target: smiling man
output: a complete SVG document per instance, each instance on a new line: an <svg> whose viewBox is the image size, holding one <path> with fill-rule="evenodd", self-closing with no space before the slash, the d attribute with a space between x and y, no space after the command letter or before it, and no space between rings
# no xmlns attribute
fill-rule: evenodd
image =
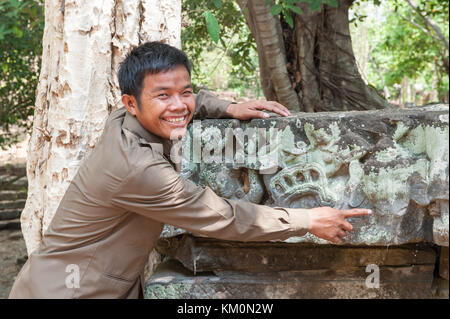
<svg viewBox="0 0 450 319"><path fill-rule="evenodd" d="M196 234L225 240L252 241L282 240L294 236L302 236L308 232L335 243L353 228L346 218L370 213L362 209L342 211L326 207L311 209L273 208L241 201L235 201L219 197L208 187L203 188L180 177L170 159L170 138L182 134L192 118L223 118L230 117L244 120L257 117L265 117L263 110L275 112L285 116L290 115L285 107L275 102L255 101L237 104L217 99L210 93L203 91L194 96L190 79L190 64L185 54L176 48L157 42L144 43L130 53L120 66L119 79L124 107L112 112L108 119L102 136L95 148L82 165L67 190L50 225L44 234L40 248L31 254L17 277L10 294L9 298L143 298L144 267L165 223L179 227Z"/></svg>

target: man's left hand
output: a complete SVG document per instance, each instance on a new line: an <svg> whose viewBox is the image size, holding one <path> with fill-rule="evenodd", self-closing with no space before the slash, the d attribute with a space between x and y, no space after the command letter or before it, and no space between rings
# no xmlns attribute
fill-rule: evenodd
<svg viewBox="0 0 450 319"><path fill-rule="evenodd" d="M268 118L269 114L263 111L264 110L272 112L279 114L283 116L290 116L291 114L287 108L277 102L273 101L253 100L236 104L230 104L227 109L227 113L233 118L241 120L248 120L254 118Z"/></svg>

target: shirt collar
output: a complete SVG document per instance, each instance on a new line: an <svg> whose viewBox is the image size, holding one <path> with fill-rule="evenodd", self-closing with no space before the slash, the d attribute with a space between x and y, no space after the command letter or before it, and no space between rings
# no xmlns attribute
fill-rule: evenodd
<svg viewBox="0 0 450 319"><path fill-rule="evenodd" d="M170 156L170 150L172 146L172 141L158 136L150 132L143 127L139 122L136 117L127 111L126 110L125 118L122 127L123 128L128 130L139 137L141 140L141 142L147 143L151 145L153 149L167 156Z"/></svg>

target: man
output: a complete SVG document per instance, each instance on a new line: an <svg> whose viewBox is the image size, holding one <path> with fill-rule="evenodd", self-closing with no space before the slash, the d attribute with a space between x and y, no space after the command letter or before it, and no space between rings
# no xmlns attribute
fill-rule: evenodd
<svg viewBox="0 0 450 319"><path fill-rule="evenodd" d="M252 241L282 240L294 236L301 236L309 232L319 237L336 242L353 228L344 218L369 214L367 210L340 211L327 207L312 209L275 208L221 198L208 188L203 188L179 176L169 159L171 138L184 130L192 118L227 117L246 119L265 116L263 110L272 111L285 116L289 115L287 109L278 103L258 101L236 104L216 99L209 93L201 91L195 99L190 79L190 66L186 55L180 50L158 42L149 42L135 49L126 57L119 70L119 80L124 107L112 112L106 124L103 134L96 147L80 168L69 187L50 225L44 235L41 247L30 255L18 276L9 298L143 298L143 272L148 256L160 234L165 222L193 233L225 240Z"/></svg>

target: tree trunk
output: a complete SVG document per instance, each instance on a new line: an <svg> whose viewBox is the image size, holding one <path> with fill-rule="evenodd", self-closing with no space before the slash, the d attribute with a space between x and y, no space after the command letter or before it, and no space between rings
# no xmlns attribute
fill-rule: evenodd
<svg viewBox="0 0 450 319"><path fill-rule="evenodd" d="M45 28L44 32L42 65L36 101L33 128L28 150L27 170L28 182L28 198L21 216L22 230L29 254L40 245L43 234L47 228L70 182L76 173L84 158L91 152L103 130L106 118L111 111L121 106L119 86L116 74L119 63L130 49L146 41L153 40L160 40L180 48L181 18L181 0L172 0L45 0Z"/></svg>
<svg viewBox="0 0 450 319"><path fill-rule="evenodd" d="M348 11L353 0L340 0L338 9L323 5L321 11L310 12L308 3L302 3L298 5L304 13L300 15L295 15L294 28L290 28L280 17L270 15L270 6L264 6L264 0L238 0L257 45L259 56L262 88L267 99L275 99L292 110L312 112L323 111L383 109L391 106L380 94L364 83L358 70L353 52L349 28Z"/></svg>
<svg viewBox="0 0 450 319"><path fill-rule="evenodd" d="M297 94L292 86L287 69L286 55L281 26L279 22L271 14L268 7L264 5L264 0L260 1L255 1L239 0L238 2L242 9L246 17L247 22L255 39L257 44L260 69L260 74L262 89L265 95L268 100L276 100L294 110L298 111L300 107ZM247 5L248 10L245 9Z"/></svg>

